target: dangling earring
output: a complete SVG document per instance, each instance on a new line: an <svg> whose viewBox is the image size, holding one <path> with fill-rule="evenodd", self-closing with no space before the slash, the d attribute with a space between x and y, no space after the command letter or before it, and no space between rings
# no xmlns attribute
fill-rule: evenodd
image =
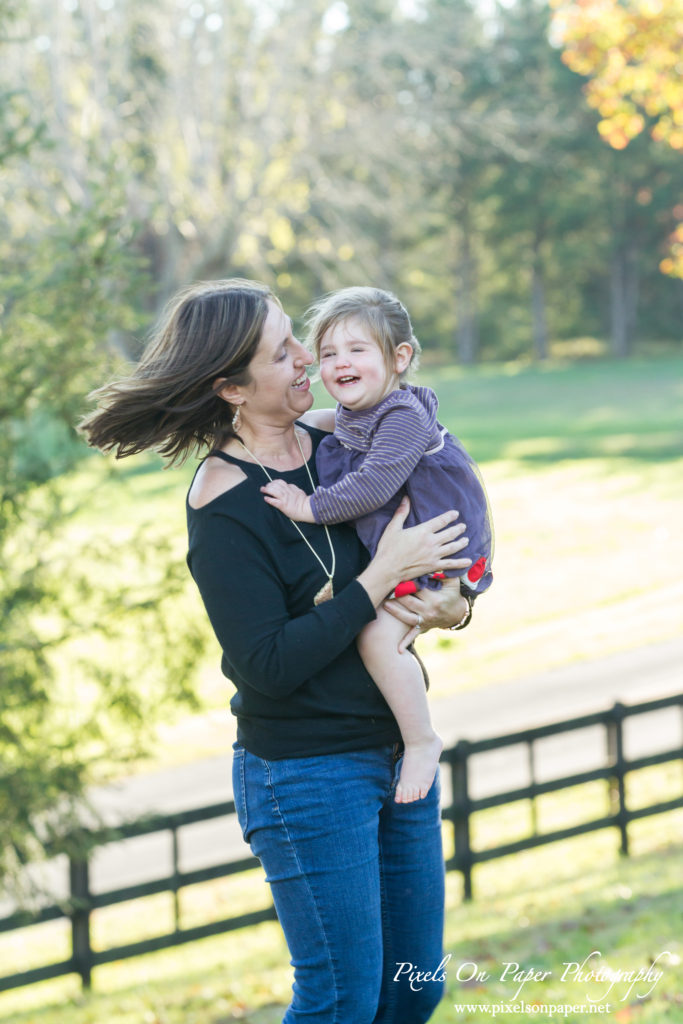
<svg viewBox="0 0 683 1024"><path fill-rule="evenodd" d="M241 407L237 406L231 422L232 428L234 433L237 434L240 428L241 422L241 417L240 408Z"/></svg>

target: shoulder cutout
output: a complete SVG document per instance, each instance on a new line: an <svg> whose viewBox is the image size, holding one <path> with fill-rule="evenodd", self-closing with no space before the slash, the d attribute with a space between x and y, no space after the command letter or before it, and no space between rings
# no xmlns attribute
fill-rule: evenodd
<svg viewBox="0 0 683 1024"><path fill-rule="evenodd" d="M195 477L188 496L188 501L191 507L195 509L201 508L247 479L246 475L240 467L217 458L209 456L200 467Z"/></svg>

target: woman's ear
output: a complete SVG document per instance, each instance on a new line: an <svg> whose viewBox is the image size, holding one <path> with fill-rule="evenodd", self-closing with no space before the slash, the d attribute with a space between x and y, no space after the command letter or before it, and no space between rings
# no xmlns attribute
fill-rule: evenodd
<svg viewBox="0 0 683 1024"><path fill-rule="evenodd" d="M228 403L234 406L242 404L243 400L240 387L237 385L227 383L227 378L219 377L213 383L213 390L216 395Z"/></svg>
<svg viewBox="0 0 683 1024"><path fill-rule="evenodd" d="M394 355L394 365L396 374L401 374L407 370L411 362L413 355L413 348L409 343L405 342L398 345L395 350Z"/></svg>

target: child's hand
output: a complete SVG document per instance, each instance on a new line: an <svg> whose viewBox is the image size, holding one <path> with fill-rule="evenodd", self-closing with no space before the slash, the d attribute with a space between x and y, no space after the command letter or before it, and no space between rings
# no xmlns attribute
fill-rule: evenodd
<svg viewBox="0 0 683 1024"><path fill-rule="evenodd" d="M315 519L312 513L309 496L301 489L280 479L276 479L261 488L265 498L266 502L278 509L290 518L296 521L314 523Z"/></svg>

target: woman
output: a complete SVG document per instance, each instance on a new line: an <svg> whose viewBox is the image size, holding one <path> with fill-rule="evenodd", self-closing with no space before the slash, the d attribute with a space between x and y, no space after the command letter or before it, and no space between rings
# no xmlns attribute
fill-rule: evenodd
<svg viewBox="0 0 683 1024"><path fill-rule="evenodd" d="M198 469L188 494L189 565L223 651L223 670L237 688L230 704L238 724L233 773L234 798L244 836L264 866L295 969L292 1001L283 1022L415 1024L428 1020L441 995L442 980L412 987L402 963L435 973L442 956L443 878L438 779L422 802L395 804L392 795L400 765L400 735L394 718L359 658L354 639L399 581L434 571L467 567L468 560L453 557L466 543L454 512L403 531L408 506L400 507L369 563L352 527L294 524L264 501L260 487L277 476L312 492L315 485L315 449L334 419L330 411L314 414L306 369L313 357L292 335L291 322L268 287L236 279L198 285L181 294L170 306L133 377L99 390L100 408L82 423L90 443L121 457L152 447L175 459L202 445L211 451ZM389 603L407 625L458 625L469 609L459 592L444 590Z"/></svg>

